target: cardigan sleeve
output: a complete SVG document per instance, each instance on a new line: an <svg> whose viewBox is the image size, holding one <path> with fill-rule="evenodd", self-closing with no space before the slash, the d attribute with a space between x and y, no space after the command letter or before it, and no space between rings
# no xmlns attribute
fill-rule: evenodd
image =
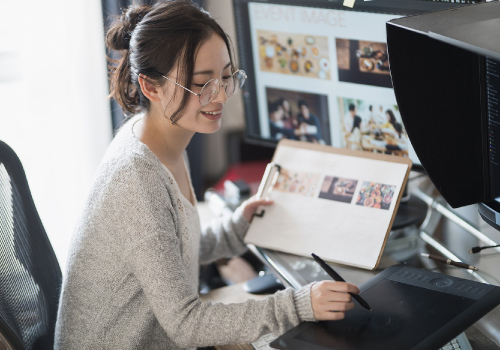
<svg viewBox="0 0 500 350"><path fill-rule="evenodd" d="M242 241L248 229L249 224L243 216L243 211L240 206L232 215L226 215L222 217L216 218L202 228L200 247L200 263L204 264L222 258L228 258L234 256L243 254L247 249L247 245Z"/></svg>
<svg viewBox="0 0 500 350"><path fill-rule="evenodd" d="M119 221L121 227L134 226L133 231L129 229L122 258L140 285L151 309L159 323L173 341L180 347L194 347L255 341L261 336L268 333L279 335L302 321L314 321L310 297L310 285L299 290L287 289L259 301L252 300L244 303L226 305L222 304L202 303L197 292L189 282L188 273L183 262L178 226L169 196L172 192L166 191L165 184L158 180L157 174L146 168L139 174L128 174L138 179L129 182L127 187L116 200L118 205L124 206L130 203L137 203L128 215L122 215ZM238 222L231 224L238 226Z"/></svg>

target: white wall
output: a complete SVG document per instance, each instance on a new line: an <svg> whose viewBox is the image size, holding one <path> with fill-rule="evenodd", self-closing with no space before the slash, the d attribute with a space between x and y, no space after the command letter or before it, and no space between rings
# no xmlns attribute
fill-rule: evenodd
<svg viewBox="0 0 500 350"><path fill-rule="evenodd" d="M0 113L0 139L10 145L19 156L23 164L37 209L63 269L71 236L94 173L112 136L109 102L105 99L108 91L101 7L100 0L43 0L6 1L2 0L0 6L3 15L0 24Z"/></svg>

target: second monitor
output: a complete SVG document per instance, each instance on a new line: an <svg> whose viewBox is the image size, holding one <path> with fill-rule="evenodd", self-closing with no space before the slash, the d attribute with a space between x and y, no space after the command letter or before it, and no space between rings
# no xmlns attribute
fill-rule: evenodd
<svg viewBox="0 0 500 350"><path fill-rule="evenodd" d="M342 1L288 0L266 2L247 0L234 0L240 65L248 74L248 81L244 88L244 97L247 139L272 146L283 138L319 143L340 147L409 157L418 168L420 164L406 133L392 87L387 50L385 22L395 18L457 6L457 4L411 0L365 2L357 1L353 9L342 5Z"/></svg>

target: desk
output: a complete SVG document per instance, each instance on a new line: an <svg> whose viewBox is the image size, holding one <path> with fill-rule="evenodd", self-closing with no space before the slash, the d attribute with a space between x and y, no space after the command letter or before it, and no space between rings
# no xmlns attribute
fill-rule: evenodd
<svg viewBox="0 0 500 350"><path fill-rule="evenodd" d="M462 278L500 285L500 250L472 256L466 251L471 247L477 244L479 237L486 243L488 238L481 238L481 232L446 208L446 204L435 195L432 197L417 187L412 194L418 196L430 205L428 214L424 222L420 227L408 227L408 237L413 237L415 244L403 244L403 249L389 250L387 245L378 269L374 271L365 270L337 264L332 264L337 272L348 281L358 285L362 284L386 267L400 263ZM316 280L331 279L312 259L250 246L251 251L265 263L286 286L297 288ZM497 307L467 330L466 333L474 350L487 350L500 349L500 307ZM457 268L420 257L420 252L429 252L444 255L451 259L467 261L481 270L477 273L463 269ZM452 227L452 231L457 231L461 228L467 229L465 234L471 237L460 236L455 232L448 235L443 234L443 226L453 221L461 227ZM392 243L397 243L399 238L395 238Z"/></svg>
<svg viewBox="0 0 500 350"><path fill-rule="evenodd" d="M376 271L363 270L347 266L332 264L339 273L348 281L358 285L362 284L386 267L399 263L406 263L413 266L468 279L500 285L500 248L495 249L471 256L467 251L471 247L477 245L495 245L488 241L489 237L500 242L500 233L481 221L482 226L472 225L462 218L458 217L446 208L446 203L441 198L427 178L423 177L417 181L412 181L409 187L412 194L427 203L429 209L424 221L420 226L413 225L401 231L399 229L392 232L400 231L394 240L389 239L384 252L381 263ZM311 259L250 246L250 250L288 287L298 288L314 280L330 279L318 265ZM466 332L474 350L498 350L500 342L500 307L495 309L471 327ZM420 259L420 252L428 252L442 254L452 259L466 261L480 269L479 273L470 273L466 270L447 266L428 259ZM250 347L222 348L220 350L254 350ZM466 228L464 232L456 233L462 228ZM452 232L447 235L446 231Z"/></svg>
<svg viewBox="0 0 500 350"><path fill-rule="evenodd" d="M213 303L218 302L225 304L241 303L247 300L251 299L258 300L263 299L268 295L260 295L248 293L243 290L244 283L238 283L224 287L211 290L208 294L200 294L200 298L202 302L209 301Z"/></svg>

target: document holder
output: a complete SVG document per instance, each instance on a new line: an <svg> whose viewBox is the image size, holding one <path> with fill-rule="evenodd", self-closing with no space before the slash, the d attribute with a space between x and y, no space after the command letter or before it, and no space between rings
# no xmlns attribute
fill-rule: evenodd
<svg viewBox="0 0 500 350"><path fill-rule="evenodd" d="M336 148L328 146L289 140L280 140L272 161L267 167L257 193L257 197L267 197L273 200L274 204L257 210L253 218L244 241L260 247L309 257L312 251L328 261L369 269L375 269L379 262L391 228L411 167L411 160L407 158Z"/></svg>

